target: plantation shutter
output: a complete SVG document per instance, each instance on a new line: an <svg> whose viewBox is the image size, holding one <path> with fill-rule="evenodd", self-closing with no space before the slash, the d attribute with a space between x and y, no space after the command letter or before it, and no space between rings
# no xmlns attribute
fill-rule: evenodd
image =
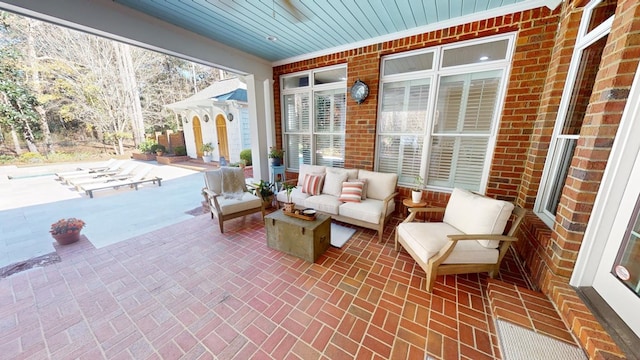
<svg viewBox="0 0 640 360"><path fill-rule="evenodd" d="M290 94L284 96L284 127L285 135L284 139L285 157L285 163L288 168L298 169L301 163L311 164L311 142L309 133L310 131L310 97L308 92L302 93Z"/></svg>
<svg viewBox="0 0 640 360"><path fill-rule="evenodd" d="M337 90L319 91L314 93L315 113L314 129L315 135L315 164L334 167L344 167L344 149L345 145L344 136L346 120L346 95L345 90Z"/></svg>
<svg viewBox="0 0 640 360"><path fill-rule="evenodd" d="M395 173L399 174L399 182L412 182L421 172L424 149L424 129L426 121L430 88L430 78L417 80L393 82L384 84L383 89L380 130L378 138L378 171Z"/></svg>
<svg viewBox="0 0 640 360"><path fill-rule="evenodd" d="M449 187L458 187L476 191L480 189L494 114L497 104L501 71L490 71L481 73L450 76L441 79L437 102L438 116L434 122L427 178L427 184L432 186Z"/></svg>

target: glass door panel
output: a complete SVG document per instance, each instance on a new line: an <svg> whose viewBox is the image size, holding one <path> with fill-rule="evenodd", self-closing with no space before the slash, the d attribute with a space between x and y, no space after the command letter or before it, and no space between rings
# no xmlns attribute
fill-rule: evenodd
<svg viewBox="0 0 640 360"><path fill-rule="evenodd" d="M634 292L636 296L640 296L640 197L636 203L634 212L625 237L619 251L613 267L612 272L622 283Z"/></svg>

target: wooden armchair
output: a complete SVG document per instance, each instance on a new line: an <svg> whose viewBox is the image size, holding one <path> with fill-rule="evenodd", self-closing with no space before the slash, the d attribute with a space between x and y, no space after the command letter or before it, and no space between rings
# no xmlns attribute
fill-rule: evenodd
<svg viewBox="0 0 640 360"><path fill-rule="evenodd" d="M264 220L265 212L263 202L259 197L249 192L246 187L243 168L223 167L222 168L205 172L205 187L202 191L206 196L208 200L212 219L217 217L219 224L220 232L224 234L224 221L258 212L262 212L262 217Z"/></svg>
<svg viewBox="0 0 640 360"><path fill-rule="evenodd" d="M426 291L432 291L437 275L487 272L491 278L499 272L500 264L512 242L517 241L516 233L525 215L525 210L510 203L482 196L460 189L454 189L446 208L410 208L410 214L396 229L395 248L398 252L400 243L412 257L426 272ZM416 214L444 213L443 222L414 222ZM503 235L506 225L512 217L510 229Z"/></svg>

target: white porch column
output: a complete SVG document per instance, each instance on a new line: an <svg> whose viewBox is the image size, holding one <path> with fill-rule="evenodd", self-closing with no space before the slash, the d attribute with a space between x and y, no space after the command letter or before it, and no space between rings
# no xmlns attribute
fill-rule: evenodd
<svg viewBox="0 0 640 360"><path fill-rule="evenodd" d="M247 86L247 90L249 109L250 128L252 143L252 151L253 173L254 178L258 179L269 180L268 153L269 146L274 145L275 135L273 113L273 93L271 84L272 80L268 78L259 78L255 75L246 75L245 79Z"/></svg>

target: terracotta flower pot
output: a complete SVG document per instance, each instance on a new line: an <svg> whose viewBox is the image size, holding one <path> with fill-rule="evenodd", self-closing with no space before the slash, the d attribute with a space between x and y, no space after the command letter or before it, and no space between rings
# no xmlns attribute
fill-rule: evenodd
<svg viewBox="0 0 640 360"><path fill-rule="evenodd" d="M78 231L76 232L71 232L62 234L52 235L53 238L61 245L66 245L74 243L80 240L80 232Z"/></svg>

